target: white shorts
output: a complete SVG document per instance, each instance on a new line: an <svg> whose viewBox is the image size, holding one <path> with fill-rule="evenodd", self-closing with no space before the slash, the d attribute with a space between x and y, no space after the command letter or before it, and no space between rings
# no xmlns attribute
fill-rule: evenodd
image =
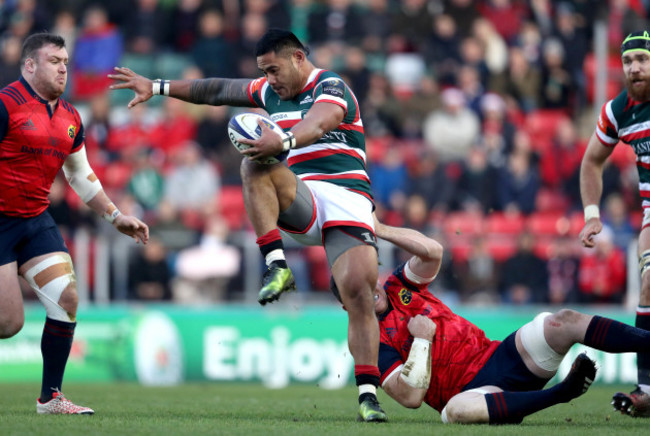
<svg viewBox="0 0 650 436"><path fill-rule="evenodd" d="M291 213L292 206L280 216L280 228L298 242L305 245L323 245L323 231L329 227L346 226L367 228L374 236L374 220L372 214L373 205L369 199L360 194L353 192L333 183L313 180L305 181L297 179L299 185L298 189L300 193L302 183L307 186L311 195L311 211L309 212L304 208L300 212L294 209L293 213L302 213L309 224L301 229L290 229L282 225L286 219L286 215ZM306 213L312 214L307 220Z"/></svg>

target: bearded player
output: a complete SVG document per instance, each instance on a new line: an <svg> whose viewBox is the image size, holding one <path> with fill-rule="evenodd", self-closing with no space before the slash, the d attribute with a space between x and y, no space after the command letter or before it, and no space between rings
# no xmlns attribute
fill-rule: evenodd
<svg viewBox="0 0 650 436"><path fill-rule="evenodd" d="M650 246L650 59L650 35L646 30L629 34L622 43L621 52L626 89L615 98L605 103L602 108L595 131L591 137L582 160L580 178L580 188L586 224L580 234L581 243L586 247L591 248L597 243L593 237L602 231L603 225L600 218L599 205L601 201L603 170L606 162L620 141L632 147L636 155L636 161L639 177L639 189L642 200L643 218L638 244L639 264L641 279L640 299L637 307L635 324L638 328L650 331ZM631 393L615 393L612 402L614 408L624 414L636 417L650 417L650 347L637 354L638 385Z"/></svg>

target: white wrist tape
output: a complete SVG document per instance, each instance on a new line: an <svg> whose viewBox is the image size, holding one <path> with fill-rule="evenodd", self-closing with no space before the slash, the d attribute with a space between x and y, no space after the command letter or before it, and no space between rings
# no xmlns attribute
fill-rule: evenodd
<svg viewBox="0 0 650 436"><path fill-rule="evenodd" d="M121 215L121 213L113 203L110 203L108 208L107 210L102 216L105 220L112 224L115 220L117 217Z"/></svg>
<svg viewBox="0 0 650 436"><path fill-rule="evenodd" d="M287 151L296 147L296 139L293 133L289 131L290 132L285 132L282 136L283 147L283 151Z"/></svg>
<svg viewBox="0 0 650 436"><path fill-rule="evenodd" d="M584 214L585 222L586 222L593 218L600 218L599 208L598 205L592 204L587 206L584 209Z"/></svg>
<svg viewBox="0 0 650 436"><path fill-rule="evenodd" d="M431 342L422 338L414 338L408 358L401 371L400 376L408 385L414 388L426 389L429 385L431 376Z"/></svg>
<svg viewBox="0 0 650 436"><path fill-rule="evenodd" d="M102 185L93 171L88 162L84 145L79 151L69 154L63 165L64 174L68 182L73 189L84 203L89 201L102 189Z"/></svg>
<svg viewBox="0 0 650 436"><path fill-rule="evenodd" d="M170 85L170 81L162 79L155 79L152 84L152 91L153 95L163 95L168 96L169 94Z"/></svg>

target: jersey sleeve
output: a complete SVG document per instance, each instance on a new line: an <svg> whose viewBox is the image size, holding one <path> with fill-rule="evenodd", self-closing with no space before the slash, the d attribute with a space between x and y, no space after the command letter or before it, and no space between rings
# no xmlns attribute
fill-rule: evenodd
<svg viewBox="0 0 650 436"><path fill-rule="evenodd" d="M248 97L251 103L256 107L265 108L264 93L268 86L266 78L262 77L254 80L249 83L247 90Z"/></svg>
<svg viewBox="0 0 650 436"><path fill-rule="evenodd" d="M1 142L4 138L7 132L9 123L9 114L7 109L3 101L1 99L0 101L0 140Z"/></svg>
<svg viewBox="0 0 650 436"><path fill-rule="evenodd" d="M617 123L613 113L612 107L613 99L603 105L598 120L596 130L596 135L599 141L606 147L613 147L619 142Z"/></svg>
<svg viewBox="0 0 650 436"><path fill-rule="evenodd" d="M83 125L84 124L80 122L79 127L79 129L75 136L72 149L71 152L75 152L80 150L79 149L83 146L85 139L85 130Z"/></svg>
<svg viewBox="0 0 650 436"><path fill-rule="evenodd" d="M378 364L380 375L380 382L382 385L388 377L403 364L401 357L398 351L390 345L389 345L381 341L379 349Z"/></svg>
<svg viewBox="0 0 650 436"><path fill-rule="evenodd" d="M323 102L333 103L342 107L347 114L348 108L348 102L346 97L348 93L347 88L343 80L337 77L330 77L322 79L319 83L316 84L314 91L314 103Z"/></svg>

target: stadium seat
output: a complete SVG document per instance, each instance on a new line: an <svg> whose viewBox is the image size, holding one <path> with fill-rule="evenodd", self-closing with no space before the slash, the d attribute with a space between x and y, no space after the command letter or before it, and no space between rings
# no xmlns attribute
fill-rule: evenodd
<svg viewBox="0 0 650 436"><path fill-rule="evenodd" d="M453 236L448 239L449 248L451 253L453 263L454 262L463 263L467 261L470 254L472 250L471 238L464 236L456 235L458 236Z"/></svg>
<svg viewBox="0 0 650 436"><path fill-rule="evenodd" d="M245 227L248 221L245 208L241 186L236 185L232 186L226 185L221 188L218 199L219 210L222 216L226 221L230 230L239 230Z"/></svg>
<svg viewBox="0 0 650 436"><path fill-rule="evenodd" d="M569 206L569 201L563 193L557 190L546 188L539 188L535 201L535 210L539 212L559 212L567 210Z"/></svg>
<svg viewBox="0 0 650 436"><path fill-rule="evenodd" d="M534 151L542 152L551 144L556 132L557 126L561 120L568 118L567 114L563 110L541 109L532 112L527 115L526 120L525 128L531 139L531 145Z"/></svg>
<svg viewBox="0 0 650 436"><path fill-rule="evenodd" d="M494 212L487 215L485 222L485 232L488 234L517 234L524 230L525 224L525 219L523 215L519 213L510 213Z"/></svg>
<svg viewBox="0 0 650 436"><path fill-rule="evenodd" d="M484 218L481 213L467 212L453 212L448 214L444 221L444 228L445 232L449 237L455 234L458 235L465 235L470 236L480 234L484 231Z"/></svg>
<svg viewBox="0 0 650 436"><path fill-rule="evenodd" d="M527 230L536 235L563 235L569 232L571 224L570 220L565 215L563 212L548 211L544 212L535 212L528 216L526 224Z"/></svg>
<svg viewBox="0 0 650 436"><path fill-rule="evenodd" d="M487 235L487 247L488 251L495 261L500 263L503 262L514 255L517 250L517 239L515 235L496 235Z"/></svg>

